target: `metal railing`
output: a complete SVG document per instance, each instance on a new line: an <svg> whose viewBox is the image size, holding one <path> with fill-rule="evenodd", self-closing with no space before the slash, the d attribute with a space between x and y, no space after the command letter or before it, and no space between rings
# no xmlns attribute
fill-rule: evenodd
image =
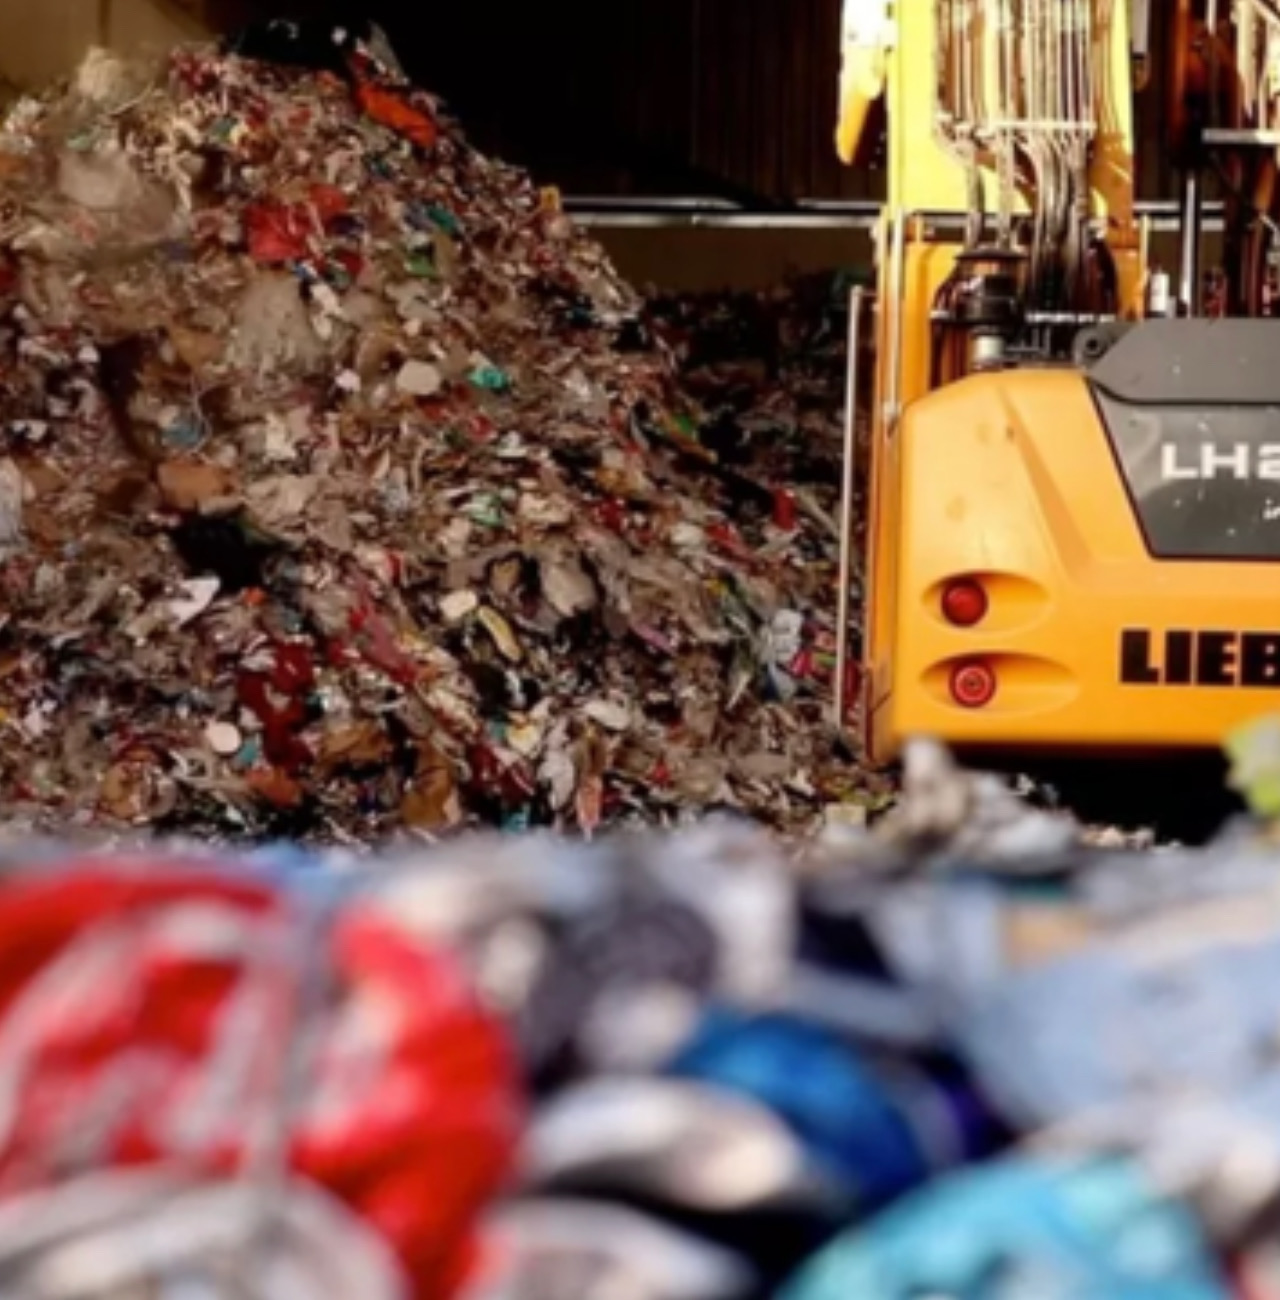
<svg viewBox="0 0 1280 1300"><path fill-rule="evenodd" d="M564 208L585 226L625 228L701 227L706 228L804 230L872 229L886 207L877 199L842 200L802 199L786 208L758 209L710 196L627 197L576 195L564 197ZM1145 200L1135 204L1135 216L1149 218L1153 231L1176 234L1180 228L1180 203L1176 200ZM1221 203L1204 204L1202 229L1221 231L1223 210ZM922 214L927 222L938 223L950 220L962 226L964 215L953 214Z"/></svg>

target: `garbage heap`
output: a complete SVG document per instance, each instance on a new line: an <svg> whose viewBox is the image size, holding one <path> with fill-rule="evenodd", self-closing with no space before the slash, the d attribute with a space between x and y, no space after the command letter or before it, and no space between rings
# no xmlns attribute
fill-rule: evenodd
<svg viewBox="0 0 1280 1300"><path fill-rule="evenodd" d="M83 1300L198 1294L214 1300L767 1300L910 1300L914 1297L1242 1300L1280 1295L1280 1071L1276 1070L1280 971L1275 842L1245 823L1205 850L1134 854L1089 848L1068 820L1032 810L1000 782L958 772L939 749L910 751L903 802L870 831L843 828L794 869L776 839L735 820L649 836L470 835L369 860L281 848L197 856L158 844L131 854L89 855L49 843L0 847L0 1272L11 1295Z"/></svg>
<svg viewBox="0 0 1280 1300"><path fill-rule="evenodd" d="M789 485L781 504L823 526L834 544L836 540L847 371L846 350L849 286L846 274L800 274L766 290L675 294L650 292L645 303L646 320L674 357L681 391L704 412L698 439L727 468L739 468L755 478ZM865 485L864 465L860 463L855 488ZM861 462L866 450L861 438L856 449ZM855 525L864 517L858 510Z"/></svg>
<svg viewBox="0 0 1280 1300"><path fill-rule="evenodd" d="M479 155L439 106L360 48L324 69L195 48L148 67L92 55L71 85L14 106L0 137L0 808L26 825L116 827L346 843L484 824L589 832L629 820L663 824L711 807L736 808L788 832L811 826L829 805L862 798L862 778L835 754L828 724L835 599L832 494L794 492L777 452L727 459L698 437L709 417L678 388L677 365L606 258L524 174Z"/></svg>

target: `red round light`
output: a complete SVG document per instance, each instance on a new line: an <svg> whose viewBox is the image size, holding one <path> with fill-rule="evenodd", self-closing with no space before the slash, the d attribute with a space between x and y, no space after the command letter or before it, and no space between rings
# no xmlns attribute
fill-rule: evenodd
<svg viewBox="0 0 1280 1300"><path fill-rule="evenodd" d="M984 618L988 609L988 597L982 586L969 578L952 582L944 589L941 601L943 614L951 624L963 627L974 626Z"/></svg>
<svg viewBox="0 0 1280 1300"><path fill-rule="evenodd" d="M951 693L957 704L967 708L980 708L989 703L996 691L996 678L994 673L987 665L979 663L958 664L952 671L950 682Z"/></svg>

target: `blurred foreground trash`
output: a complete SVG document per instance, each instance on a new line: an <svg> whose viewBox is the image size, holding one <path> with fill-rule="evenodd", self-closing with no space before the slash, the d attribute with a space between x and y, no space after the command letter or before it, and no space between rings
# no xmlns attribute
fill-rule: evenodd
<svg viewBox="0 0 1280 1300"><path fill-rule="evenodd" d="M66 1300L225 1298L405 1300L742 1300L963 1296L981 1300L1266 1300L1280 1289L1280 906L1274 850L1263 826L1244 822L1207 849L1140 853L1096 848L1067 818L1030 809L993 780L961 771L934 745L911 751L896 815L788 857L775 838L738 820L709 820L680 834L613 835L591 845L547 835L482 836L344 861L282 846L241 855L157 845L112 851L0 840L0 1294Z"/></svg>
<svg viewBox="0 0 1280 1300"><path fill-rule="evenodd" d="M290 1180L264 1189L251 1182L190 1185L171 1177L120 1171L81 1176L52 1191L30 1193L0 1204L0 1271L5 1295L44 1300L91 1296L109 1300L132 1300L144 1294L162 1300L181 1295L234 1295L245 1300L272 1300L285 1294L328 1296L336 1300L409 1300L401 1267L381 1236L313 1184Z"/></svg>
<svg viewBox="0 0 1280 1300"><path fill-rule="evenodd" d="M87 1260L121 1255L101 1276L188 1268L192 1257L262 1252L263 1266L290 1272L289 1257L332 1224L331 1242L372 1232L381 1240L351 1255L351 1281L368 1272L378 1293L399 1294L408 1281L418 1295L441 1294L463 1261L458 1253L468 1223L500 1185L510 1161L522 1114L514 1057L496 1019L479 1005L458 963L409 935L366 901L331 907L254 880L253 873L157 855L150 858L74 858L13 873L0 891L0 1191L8 1198L67 1183L72 1202L58 1200L28 1218L42 1228L76 1203L86 1215L120 1212L120 1222L81 1225L90 1235L49 1266L43 1295L80 1295L99 1282ZM144 1210L125 1184L75 1183L77 1177L142 1165L163 1168L186 1180L236 1178L236 1183L162 1195ZM355 1218L305 1191L311 1183L346 1203ZM159 1253L144 1269L146 1237L156 1236Z"/></svg>
<svg viewBox="0 0 1280 1300"><path fill-rule="evenodd" d="M783 1300L846 1300L850 1297L902 1300L927 1295L1007 1300L1222 1300L1228 1295L1193 1216L1184 1208L1159 1199L1134 1167L1118 1163L1083 1161L1065 1167L1008 1162L950 1179L886 1213L880 1221L832 1245L784 1293Z"/></svg>

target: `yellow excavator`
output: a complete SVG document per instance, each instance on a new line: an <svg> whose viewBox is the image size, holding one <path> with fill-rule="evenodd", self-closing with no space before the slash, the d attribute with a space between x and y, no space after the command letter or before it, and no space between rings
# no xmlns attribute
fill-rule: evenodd
<svg viewBox="0 0 1280 1300"><path fill-rule="evenodd" d="M862 393L851 363L836 702L840 723L855 722L867 758L890 763L910 736L934 735L983 763L1218 751L1226 732L1251 717L1280 708L1280 322L1269 318L1275 297L1276 161L1280 143L1280 0L872 0L845 0L837 152L850 165L879 144L887 157L887 196L878 230L876 291L853 294L850 357L872 331L875 377ZM1154 265L1149 228L1135 214L1133 95L1149 81L1165 88L1163 138L1183 177L1181 249L1172 275ZM866 501L861 653L849 635L855 547L853 496ZM1225 206L1220 275L1205 291L1203 210L1211 189ZM869 409L868 482L853 483L853 423Z"/></svg>

